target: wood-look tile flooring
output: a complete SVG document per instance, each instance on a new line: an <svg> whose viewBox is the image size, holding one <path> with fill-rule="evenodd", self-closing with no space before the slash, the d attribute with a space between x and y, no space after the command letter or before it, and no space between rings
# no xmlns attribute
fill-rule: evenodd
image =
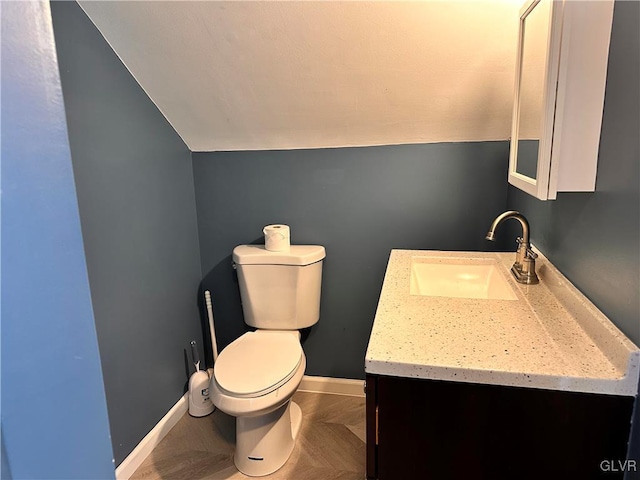
<svg viewBox="0 0 640 480"><path fill-rule="evenodd" d="M261 478L268 479L305 480L323 480L327 479L346 480L365 479L365 398L338 395L297 392L292 399L302 408L303 419L296 445L287 463L275 473ZM235 443L235 419L217 410L207 417L194 418L186 414L173 428L132 476L130 480L203 480L242 479L251 478L239 473L232 462Z"/></svg>

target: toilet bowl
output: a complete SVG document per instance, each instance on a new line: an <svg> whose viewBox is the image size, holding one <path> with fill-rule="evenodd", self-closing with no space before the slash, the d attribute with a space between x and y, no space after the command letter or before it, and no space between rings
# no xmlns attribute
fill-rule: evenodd
<svg viewBox="0 0 640 480"><path fill-rule="evenodd" d="M233 260L237 273L243 312L245 322L258 330L243 335L222 350L215 363L210 385L211 400L221 411L236 417L236 450L233 461L240 472L250 476L263 476L274 472L284 465L293 450L302 419L301 408L291 400L304 375L306 360L300 342L300 329L312 327L319 321L322 268L325 251L324 247L316 245L291 245L287 251L267 251L263 245L238 245L233 252Z"/></svg>
<svg viewBox="0 0 640 480"><path fill-rule="evenodd" d="M245 334L224 349L216 362L210 388L211 399L221 411L236 417L236 450L233 461L240 472L250 476L260 476L272 473L284 465L292 452L301 423L302 414L299 406L290 401L304 375L306 360L301 347L298 331L274 331L259 330Z"/></svg>

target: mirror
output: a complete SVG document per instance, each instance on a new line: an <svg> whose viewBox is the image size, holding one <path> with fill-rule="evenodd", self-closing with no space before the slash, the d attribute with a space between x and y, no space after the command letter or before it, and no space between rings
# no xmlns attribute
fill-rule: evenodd
<svg viewBox="0 0 640 480"><path fill-rule="evenodd" d="M538 154L542 123L542 100L544 93L544 80L546 49L549 27L549 10L550 2L546 1L537 4L524 19L523 27L522 58L520 86L520 95L517 144L516 171L522 175L536 179Z"/></svg>
<svg viewBox="0 0 640 480"><path fill-rule="evenodd" d="M547 189L549 170L545 166L545 158L549 158L553 133L551 128L544 127L553 122L554 111L544 108L550 103L555 105L555 82L550 82L549 78L557 78L559 50L559 35L552 35L554 18L557 24L559 15L552 0L531 0L524 5L520 12L520 20L515 95L510 152L510 175L519 181L520 188L536 196Z"/></svg>

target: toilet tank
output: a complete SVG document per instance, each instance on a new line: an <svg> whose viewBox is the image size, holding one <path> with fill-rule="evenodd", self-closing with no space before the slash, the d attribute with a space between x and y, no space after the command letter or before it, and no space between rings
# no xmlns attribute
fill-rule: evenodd
<svg viewBox="0 0 640 480"><path fill-rule="evenodd" d="M266 250L264 245L239 245L233 251L233 259L237 270L245 322L249 325L261 329L288 330L296 330L314 325L319 320L322 267L325 256L325 247L314 245L292 245L287 252L274 252Z"/></svg>

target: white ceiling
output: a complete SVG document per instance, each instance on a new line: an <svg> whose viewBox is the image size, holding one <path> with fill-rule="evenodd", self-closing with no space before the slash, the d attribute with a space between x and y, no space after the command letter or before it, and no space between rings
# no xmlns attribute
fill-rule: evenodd
<svg viewBox="0 0 640 480"><path fill-rule="evenodd" d="M118 1L80 1L80 4L145 91L193 151L283 149L432 142L499 140L509 138L510 129L519 1L449 1L408 2L204 1L142 2Z"/></svg>

